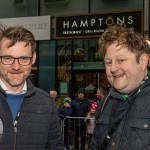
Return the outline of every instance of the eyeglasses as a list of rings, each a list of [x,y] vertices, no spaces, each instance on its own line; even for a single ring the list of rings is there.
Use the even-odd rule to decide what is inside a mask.
[[[7,65],[12,65],[14,63],[15,59],[17,59],[19,64],[23,66],[26,66],[30,64],[32,60],[32,57],[28,57],[24,56],[16,58],[15,58],[11,56],[0,56],[0,57],[2,64]]]

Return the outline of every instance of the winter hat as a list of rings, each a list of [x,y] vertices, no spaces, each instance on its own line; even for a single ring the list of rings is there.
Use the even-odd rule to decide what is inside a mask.
[[[90,109],[90,110],[93,109],[97,110],[98,106],[97,102],[92,102]]]
[[[67,98],[66,97],[63,101],[63,103],[70,103],[69,99]]]
[[[85,94],[85,89],[83,88],[79,88],[78,90],[78,94],[81,93]]]

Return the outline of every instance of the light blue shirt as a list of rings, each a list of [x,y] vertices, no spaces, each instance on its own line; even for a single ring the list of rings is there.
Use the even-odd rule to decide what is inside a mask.
[[[12,113],[13,119],[14,121],[17,115],[20,110],[20,108],[22,104],[24,96],[24,95],[27,91],[27,83],[25,82],[23,87],[21,91],[16,93],[13,92],[9,90],[6,86],[2,81],[0,78],[0,85],[4,91],[5,91],[7,95],[6,99],[10,108],[10,109]]]

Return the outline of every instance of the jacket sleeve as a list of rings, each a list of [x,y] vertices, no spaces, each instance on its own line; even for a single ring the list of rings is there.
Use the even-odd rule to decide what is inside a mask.
[[[99,136],[97,131],[98,127],[99,126],[95,126],[94,132],[92,136],[91,142],[90,143],[89,150],[100,150],[99,145],[99,143],[98,140],[99,142],[98,137]]]
[[[62,119],[64,119],[66,116],[65,111],[62,106],[58,111],[58,116]]]
[[[73,112],[73,110],[71,106],[70,109],[69,108],[67,116],[71,116]]]
[[[51,104],[53,105],[52,111],[51,123],[50,124],[48,136],[45,150],[64,150],[63,141],[62,137],[61,128],[59,120],[57,111],[55,106],[54,105],[55,104]]]

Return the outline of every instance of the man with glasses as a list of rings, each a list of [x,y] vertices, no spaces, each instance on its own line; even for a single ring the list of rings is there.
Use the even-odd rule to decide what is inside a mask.
[[[36,54],[35,50],[36,42],[32,33],[24,28],[22,27],[10,27],[6,29],[1,26],[0,33],[0,149],[3,150],[40,150],[59,150],[63,149],[62,138],[60,130],[60,126],[54,101],[50,98],[49,94],[34,86],[28,78],[30,74],[32,66],[35,62],[36,58]]]

